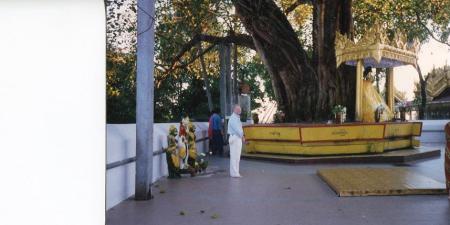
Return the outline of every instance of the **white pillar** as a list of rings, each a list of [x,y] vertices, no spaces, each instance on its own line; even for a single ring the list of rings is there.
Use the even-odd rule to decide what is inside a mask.
[[[154,80],[153,76],[154,60],[154,0],[138,0],[137,25],[137,82],[136,105],[136,168],[135,191],[135,200],[147,200],[151,198],[151,189],[153,170],[153,129],[154,109],[153,105],[154,101]]]

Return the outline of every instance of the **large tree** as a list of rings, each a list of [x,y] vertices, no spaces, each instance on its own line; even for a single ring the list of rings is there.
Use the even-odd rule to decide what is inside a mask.
[[[335,33],[338,31],[351,37],[353,30],[351,0],[335,1],[317,0],[312,2],[302,1],[313,5],[313,53],[312,58],[308,55],[286,16],[272,0],[234,0],[236,12],[248,32],[252,37],[256,49],[270,73],[279,106],[285,112],[287,121],[307,121],[328,119],[333,104],[342,104],[353,106],[354,87],[351,82],[354,78],[354,69],[350,69],[344,66],[338,69],[336,67],[335,48],[334,50]]]
[[[295,2],[284,11],[272,0],[232,0],[237,15],[247,31],[250,35],[231,33],[224,37],[201,34],[195,35],[181,50],[174,58],[172,68],[181,57],[199,42],[209,42],[215,44],[232,43],[251,48],[256,50],[266,67],[270,75],[275,95],[279,108],[285,113],[287,121],[311,121],[328,119],[333,105],[338,104],[347,105],[350,109],[349,117],[353,117],[354,97],[354,68],[343,66],[336,69],[335,51],[334,47],[335,33],[338,31],[350,37],[353,37],[352,6],[352,0],[334,1],[303,1]],[[299,36],[288,19],[286,15],[302,4],[313,4],[313,30],[312,34],[313,46],[312,55],[308,53],[304,43],[300,41]]]

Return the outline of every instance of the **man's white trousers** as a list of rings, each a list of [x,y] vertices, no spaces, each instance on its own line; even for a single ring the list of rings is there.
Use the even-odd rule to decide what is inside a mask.
[[[230,176],[235,177],[236,177],[240,176],[239,169],[240,158],[241,154],[242,144],[242,140],[239,136],[235,135],[230,135],[229,139],[230,149]]]

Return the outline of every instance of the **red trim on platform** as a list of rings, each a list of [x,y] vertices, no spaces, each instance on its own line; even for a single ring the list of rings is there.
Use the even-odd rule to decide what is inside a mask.
[[[286,142],[299,143],[299,140],[284,140],[268,139],[246,139],[246,141],[259,141],[274,142]]]
[[[369,138],[365,139],[341,139],[329,140],[325,140],[309,141],[303,141],[303,143],[311,143],[328,142],[342,142],[359,141],[380,141],[385,139],[383,138]]]
[[[302,141],[302,136],[301,127],[299,127],[299,139],[300,143],[304,143]]]
[[[420,123],[420,130],[419,135],[415,135],[417,136],[421,136],[422,132],[423,124],[422,122],[417,122],[415,123]]]
[[[446,187],[450,197],[450,123],[447,123],[444,128],[445,132],[446,143],[446,147],[444,155],[444,168],[446,180]]]

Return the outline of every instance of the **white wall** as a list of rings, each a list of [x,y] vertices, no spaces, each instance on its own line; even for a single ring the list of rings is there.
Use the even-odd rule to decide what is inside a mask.
[[[421,122],[423,123],[422,130],[422,134],[420,138],[419,139],[422,143],[427,144],[432,144],[441,145],[446,142],[445,141],[445,137],[444,128],[447,123],[450,122],[450,120],[422,120]]]
[[[120,161],[135,156],[136,136],[136,124],[107,124],[107,164]],[[107,170],[106,184],[106,207],[109,209],[124,200],[130,197],[134,194],[135,176],[135,163],[133,162],[118,167],[112,168]],[[178,128],[178,123],[159,123],[154,125],[154,134],[153,151],[158,151],[167,146],[167,136],[170,125],[176,125]],[[165,154],[161,154],[154,157],[153,166],[153,182],[168,174]],[[207,136],[208,122],[200,122],[198,123],[193,123],[197,126],[196,133],[197,139],[201,139]],[[209,141],[197,142],[197,148],[198,152],[206,152]]]
[[[0,176],[2,183],[0,190],[0,225],[28,224],[39,225],[93,225],[104,224],[105,192],[105,89],[106,85],[105,66],[105,9],[103,0],[0,0],[0,149],[2,161],[0,165]]]

